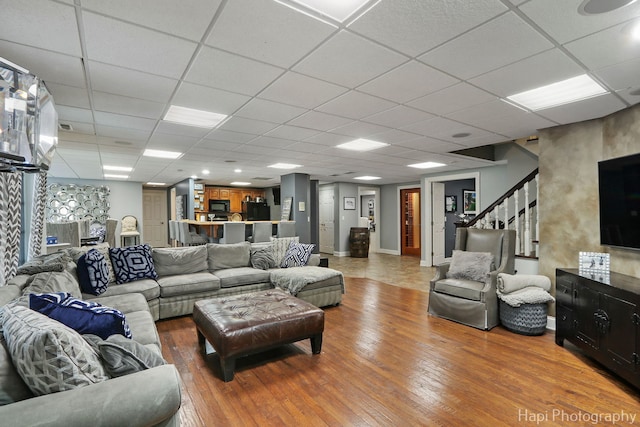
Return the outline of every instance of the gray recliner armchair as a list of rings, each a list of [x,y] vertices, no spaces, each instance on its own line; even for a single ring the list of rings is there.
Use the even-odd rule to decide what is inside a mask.
[[[456,236],[455,249],[467,252],[490,252],[493,256],[493,262],[484,282],[457,277],[447,277],[451,263],[446,263],[436,266],[436,274],[430,283],[429,302],[428,310],[430,314],[480,329],[488,330],[499,324],[498,300],[496,291],[498,273],[514,274],[515,252],[515,230],[500,230],[465,228],[458,228]]]

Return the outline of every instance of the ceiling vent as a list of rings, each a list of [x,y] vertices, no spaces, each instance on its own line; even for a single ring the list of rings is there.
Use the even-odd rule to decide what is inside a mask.
[[[58,127],[59,127],[60,130],[72,132],[73,130],[73,128],[71,124],[63,123],[59,123]]]

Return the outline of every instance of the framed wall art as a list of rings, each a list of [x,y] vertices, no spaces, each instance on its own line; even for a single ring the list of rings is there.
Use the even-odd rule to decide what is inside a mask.
[[[445,196],[445,212],[450,213],[456,212],[457,208],[457,198],[454,194],[449,196]]]
[[[477,214],[477,209],[476,190],[463,190],[463,213],[468,215],[473,213],[473,215]]]
[[[344,202],[344,207],[343,205],[344,210],[355,210],[356,208],[356,198],[354,197],[344,197],[343,204]]]

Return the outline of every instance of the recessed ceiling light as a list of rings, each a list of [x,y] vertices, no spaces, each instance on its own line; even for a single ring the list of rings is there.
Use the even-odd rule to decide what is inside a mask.
[[[583,1],[578,8],[579,13],[586,15],[590,15],[606,13],[623,7],[632,4],[637,0],[583,0]]]
[[[303,6],[316,12],[331,18],[342,23],[364,5],[369,0],[335,0],[331,1],[323,0],[292,0],[293,2]],[[291,7],[294,9],[304,13],[305,12],[295,7]],[[277,2],[284,4],[279,1]]]
[[[162,150],[146,149],[143,154],[143,156],[152,157],[164,158],[169,159],[176,159],[178,158],[183,154],[179,152],[166,151]]]
[[[285,163],[278,163],[274,164],[267,166],[271,168],[282,169],[293,169],[301,167],[302,165],[293,164]]]
[[[106,178],[126,179],[130,178],[129,177],[128,175],[114,174],[103,174],[103,177]]]
[[[192,179],[197,179],[198,178],[197,175],[193,175],[189,177]]]
[[[163,120],[175,123],[198,127],[213,128],[227,118],[227,115],[220,114],[206,111],[171,105],[164,117]]]
[[[210,173],[210,171],[206,169],[204,169],[203,171],[202,169],[202,174],[205,175],[211,174]]]
[[[247,186],[252,184],[249,182],[244,182],[236,181],[229,184],[234,185]]]
[[[243,171],[240,169],[235,169],[234,172],[236,173],[240,173]]]
[[[361,176],[359,177],[354,177],[354,179],[369,181],[372,180],[376,180],[381,179],[381,177],[373,176]]]
[[[384,147],[390,144],[361,138],[345,143],[335,146],[338,148],[356,151],[368,151]]]
[[[105,165],[104,167],[103,165],[103,170],[116,171],[127,172],[131,172],[133,168],[129,167],[113,166],[109,166]]]
[[[440,167],[445,166],[445,164],[436,162],[424,162],[422,163],[410,164],[409,167],[411,167],[419,169],[424,169]]]
[[[145,184],[152,186],[162,186],[166,185],[166,183],[156,182],[148,182]]]
[[[583,100],[607,93],[608,92],[588,75],[584,74],[569,79],[506,97],[507,99],[528,109],[535,111]]]

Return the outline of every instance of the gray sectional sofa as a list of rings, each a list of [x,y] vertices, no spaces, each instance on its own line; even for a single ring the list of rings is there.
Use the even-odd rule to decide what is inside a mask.
[[[191,314],[196,300],[273,288],[271,274],[278,274],[280,284],[289,275],[297,280],[304,277],[304,283],[296,283],[295,295],[319,307],[340,304],[344,288],[343,274],[335,270],[311,265],[319,262],[319,256],[312,256],[307,266],[288,269],[275,268],[264,270],[252,267],[252,251],[271,248],[277,261],[279,257],[277,247],[288,245],[286,241],[251,245],[247,242],[227,245],[210,244],[202,246],[178,248],[153,248],[151,253],[158,279],[144,279],[122,284],[110,283],[106,291],[98,296],[81,293],[75,274],[76,263],[69,262],[64,272],[16,276],[4,286],[0,286],[0,316],[5,305],[12,306],[20,301],[24,304],[26,294],[45,292],[67,292],[84,300],[93,301],[123,311],[135,340],[161,355],[161,344],[155,325],[155,320]],[[35,397],[16,371],[1,333],[0,335],[0,420],[12,426],[51,425],[79,426],[83,425],[172,426],[179,425],[180,382],[176,367],[167,364],[83,387]],[[87,249],[73,248],[66,253],[74,260]]]

